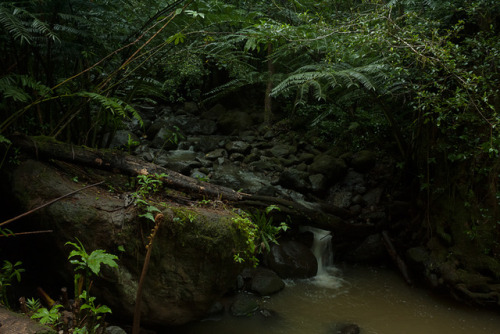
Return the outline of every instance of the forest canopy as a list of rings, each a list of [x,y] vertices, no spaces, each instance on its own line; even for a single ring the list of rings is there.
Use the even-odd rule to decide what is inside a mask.
[[[7,143],[10,134],[17,132],[48,135],[66,141],[95,147],[106,146],[104,135],[120,128],[123,119],[135,118],[141,123],[140,110],[145,106],[193,101],[206,107],[244,91],[259,97],[267,125],[273,123],[273,111],[289,117],[305,118],[304,129],[313,124],[323,137],[332,143],[346,136],[344,129],[352,127],[362,128],[350,142],[362,141],[366,143],[395,142],[403,163],[414,168],[424,187],[432,180],[432,161],[466,162],[484,174],[496,173],[500,139],[498,131],[500,100],[500,44],[499,40],[500,4],[494,0],[467,1],[401,0],[287,1],[200,1],[188,0],[166,1],[47,0],[43,1],[1,1],[0,6],[0,54],[2,66],[0,70],[0,140]]]

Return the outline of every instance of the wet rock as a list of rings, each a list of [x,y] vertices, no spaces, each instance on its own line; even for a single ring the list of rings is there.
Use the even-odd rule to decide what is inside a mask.
[[[178,150],[174,151],[170,151],[166,156],[164,154],[157,162],[158,164],[165,167],[186,175],[189,175],[193,168],[201,167],[201,163],[195,160],[198,154],[196,152],[189,150]]]
[[[251,154],[247,155],[243,161],[245,164],[249,164],[253,162],[258,161],[260,158],[260,154],[256,153],[249,153]]]
[[[249,169],[255,171],[281,171],[283,168],[280,164],[273,159],[266,157],[262,157],[257,161],[255,161],[249,164]]]
[[[332,201],[333,205],[334,205],[341,208],[348,208],[351,204],[352,193],[349,191],[334,191],[332,197]]]
[[[255,292],[262,296],[267,296],[273,294],[282,290],[285,286],[283,281],[276,273],[271,270],[264,268],[258,268],[252,272],[251,277],[251,285],[250,289]]]
[[[309,164],[313,162],[313,161],[316,156],[315,154],[304,152],[306,153],[302,153],[298,156],[298,160],[305,163]]]
[[[381,234],[377,233],[369,236],[353,251],[347,254],[344,258],[348,261],[356,262],[375,262],[381,259],[386,257],[387,253]]]
[[[254,314],[259,309],[259,305],[255,296],[246,294],[238,294],[238,295],[233,303],[230,308],[231,314],[238,317],[245,316],[250,316]]]
[[[376,159],[376,155],[374,152],[366,150],[362,150],[354,154],[351,161],[351,165],[356,171],[361,173],[365,173],[371,170],[375,165]]]
[[[311,185],[312,190],[315,192],[322,192],[326,191],[327,187],[327,181],[326,177],[322,174],[315,174],[309,176],[309,180]]]
[[[244,154],[238,153],[232,153],[229,157],[230,160],[233,161],[238,161],[240,162],[244,160],[245,156]]]
[[[317,261],[312,251],[303,244],[296,241],[290,241],[284,240],[278,245],[272,245],[270,251],[266,256],[265,260],[267,267],[274,271],[282,278],[306,278],[316,276],[318,266]]]
[[[326,176],[329,182],[335,182],[341,179],[345,175],[347,171],[347,167],[345,163],[342,159],[336,158],[328,155],[322,154],[324,155],[317,156],[314,161],[309,167],[309,172],[312,174],[322,174]]]
[[[311,188],[308,180],[309,174],[306,172],[299,171],[295,169],[285,169],[281,174],[279,178],[279,184],[286,188],[290,189],[294,189],[300,191],[306,191]]]
[[[127,334],[125,330],[117,326],[110,326],[106,327],[106,334]]]
[[[245,171],[238,167],[231,164],[226,164],[218,166],[214,166],[213,174],[211,178],[211,182],[221,185],[229,187],[236,190],[241,190],[245,192],[252,193],[256,193],[262,188],[270,185],[258,174],[256,174],[249,171]]]
[[[228,152],[233,153],[248,154],[251,148],[251,147],[248,143],[241,141],[231,141],[226,144],[225,147]]]
[[[192,143],[194,150],[199,151],[205,153],[215,150],[219,147],[219,143],[221,139],[219,136],[200,136],[198,140],[196,140]]]
[[[273,146],[270,150],[271,153],[274,157],[283,158],[295,153],[297,149],[293,146],[281,143]]]
[[[383,191],[383,189],[381,188],[376,188],[369,190],[364,196],[363,194],[363,199],[367,206],[374,206],[378,204],[379,204]]]
[[[224,306],[221,302],[217,301],[212,305],[208,311],[208,315],[219,315],[223,313],[224,311]]]
[[[130,144],[132,149],[139,145],[139,137],[133,133],[127,130],[118,130],[113,137],[109,146],[109,148],[121,148],[128,149]],[[130,137],[130,143],[129,140],[129,135]]]
[[[210,152],[205,155],[205,159],[211,160],[215,160],[221,157],[227,157],[227,152],[225,149],[219,148],[220,149],[216,149]]]
[[[164,127],[159,130],[159,131],[154,138],[151,143],[151,147],[166,150],[172,150],[177,148],[177,144],[175,140],[175,132],[168,128]]]
[[[143,288],[142,321],[145,325],[173,326],[200,319],[214,302],[230,289],[241,267],[235,263],[230,249],[242,249],[246,245],[236,233],[231,219],[235,215],[227,210],[215,211],[209,208],[197,207],[180,207],[166,202],[162,208],[166,221],[155,238],[155,249]],[[113,315],[125,319],[132,319],[140,271],[137,265],[137,257],[145,258],[145,251],[137,237],[137,233],[144,227],[144,231],[148,232],[132,206],[127,210],[116,210],[124,205],[123,199],[105,191],[100,193],[97,200],[95,188],[78,192],[78,201],[55,203],[47,208],[39,219],[45,228],[54,230],[53,242],[57,256],[53,257],[52,263],[66,259],[68,250],[64,243],[72,236],[77,236],[86,249],[115,249],[122,244],[126,250],[120,255],[120,264],[118,268],[101,267],[101,279],[95,280],[92,290],[94,295],[113,310]],[[58,197],[82,187],[64,176],[53,166],[29,159],[15,168],[12,179],[19,180],[9,186],[24,208],[33,207],[33,203],[46,202],[46,196]],[[174,217],[189,219],[189,223],[175,222]],[[121,226],[118,234],[117,223]]]

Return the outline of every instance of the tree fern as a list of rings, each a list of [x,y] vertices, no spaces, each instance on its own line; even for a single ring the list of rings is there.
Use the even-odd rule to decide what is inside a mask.
[[[19,41],[21,44],[25,43],[29,44],[33,43],[35,37],[40,36],[54,40],[58,40],[58,36],[51,30],[47,24],[28,11],[20,7],[14,5],[12,1],[5,3],[0,3],[0,24],[14,39]]]
[[[305,99],[311,89],[316,100],[324,100],[328,92],[340,87],[345,89],[356,88],[360,88],[373,91],[382,90],[385,83],[383,79],[386,78],[385,71],[387,69],[385,65],[377,62],[363,66],[353,67],[347,64],[323,64],[307,65],[300,68],[277,85],[273,90],[271,96],[288,95],[293,90],[298,91],[300,100]]]
[[[28,102],[32,101],[34,95],[42,96],[46,96],[50,93],[51,89],[45,85],[40,82],[36,80],[32,77],[27,75],[8,75],[0,78],[0,94],[2,94],[4,99],[11,99],[16,102]]]

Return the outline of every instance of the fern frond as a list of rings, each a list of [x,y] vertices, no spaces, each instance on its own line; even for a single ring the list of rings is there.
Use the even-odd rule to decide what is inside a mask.
[[[94,101],[101,105],[104,109],[110,111],[113,115],[117,115],[123,118],[130,119],[129,113],[134,118],[138,120],[141,126],[143,126],[143,122],[138,112],[133,107],[122,100],[116,97],[108,97],[101,95],[97,93],[89,92],[84,91],[73,94],[77,96],[89,98]]]
[[[50,94],[51,90],[50,88],[36,80],[32,77],[27,75],[17,75],[13,74],[0,78],[0,94],[5,98],[10,98],[17,102],[27,102],[31,101],[33,95],[39,95],[46,96]]]

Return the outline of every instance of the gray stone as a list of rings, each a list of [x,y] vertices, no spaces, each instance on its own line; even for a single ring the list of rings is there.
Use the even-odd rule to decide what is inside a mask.
[[[326,191],[327,187],[327,182],[326,177],[322,174],[315,174],[309,176],[309,180],[313,191],[316,192],[322,192]]]
[[[166,150],[172,150],[177,148],[177,143],[175,139],[175,131],[173,131],[168,128],[164,127],[165,128],[161,128],[154,138],[151,143],[151,147]]]
[[[306,153],[301,153],[298,157],[298,159],[302,162],[304,162],[308,164],[312,163],[314,159],[316,156],[315,154],[304,152]]]
[[[341,191],[343,190],[334,192],[333,197],[333,204],[341,208],[348,208],[351,204],[352,193],[349,191]]]
[[[260,154],[256,153],[253,152],[246,156],[243,161],[245,164],[249,164],[253,162],[258,161],[260,158]]]
[[[345,175],[347,171],[347,167],[345,163],[342,159],[337,158],[327,155],[323,154],[316,157],[313,163],[309,167],[309,172],[312,174],[318,174],[320,173],[326,176],[329,182],[335,182],[341,179]]]
[[[221,148],[219,148],[210,152],[205,155],[205,159],[211,160],[215,160],[221,157],[227,157],[227,155],[228,155],[226,150]]]
[[[300,191],[307,191],[311,187],[308,180],[309,174],[306,172],[299,171],[295,169],[290,168],[284,170],[280,175],[279,180],[279,184],[286,188],[290,189],[294,189]]]
[[[373,206],[377,205],[380,201],[383,191],[383,189],[381,188],[375,188],[370,190],[365,194],[363,195],[363,199],[367,206]]]
[[[151,262],[143,288],[143,310],[142,319],[144,324],[160,324],[164,326],[174,326],[197,320],[204,316],[212,304],[233,287],[234,278],[241,269],[234,261],[231,249],[244,249],[246,245],[240,234],[235,232],[235,226],[231,219],[235,215],[227,210],[215,211],[211,208],[183,206],[180,212],[178,205],[166,202],[160,207],[167,221],[171,222],[160,229],[155,239]],[[119,268],[101,267],[101,278],[95,280],[91,290],[98,300],[110,307],[117,318],[132,319],[140,271],[137,267],[137,256],[144,257],[145,249],[138,244],[137,231],[144,227],[144,222],[137,217],[138,210],[118,210],[125,202],[115,194],[102,190],[97,199],[95,189],[78,192],[78,200],[65,203],[61,201],[49,206],[43,213],[43,223],[46,228],[54,230],[54,258],[64,260],[67,256],[68,249],[65,243],[69,236],[77,236],[86,249],[115,249],[119,245],[124,245],[126,251],[120,254]],[[29,160],[22,163],[12,171],[15,182],[9,185],[19,202],[23,201],[23,209],[33,207],[34,203],[47,202],[47,196],[58,197],[82,187],[53,167],[38,161]],[[117,222],[121,222],[122,228],[115,234]],[[175,216],[187,221],[175,221]]]
[[[137,146],[139,145],[139,141],[140,141],[139,137],[137,136],[133,133],[127,130],[118,130],[113,137],[110,144],[109,148],[121,148],[128,149],[129,147],[129,135],[130,137],[130,141],[131,145],[130,149],[132,150]],[[131,143],[134,142],[134,144]]]
[[[219,143],[220,141],[220,137],[216,136],[201,136],[196,140],[194,140],[192,144],[194,148],[194,150],[199,151],[206,153],[207,153],[216,149],[220,147]]]
[[[121,328],[117,326],[109,326],[107,327],[106,328],[106,334],[127,334],[126,331]]]
[[[242,161],[245,159],[245,155],[240,153],[232,153],[229,157],[230,160],[233,161],[241,162]]]
[[[257,301],[255,296],[250,295],[241,293],[243,294],[238,294],[238,295],[233,303],[230,308],[231,314],[234,316],[250,316],[254,314],[258,311],[260,306]]]
[[[271,270],[263,268],[258,268],[252,273],[251,282],[251,290],[263,296],[267,296],[273,294],[282,290],[285,286],[283,281],[276,273]]]
[[[255,171],[280,171],[283,169],[281,165],[277,162],[272,159],[265,157],[261,157],[259,161],[255,161],[249,164],[249,169]]]
[[[247,154],[250,151],[251,147],[248,143],[241,141],[231,141],[226,144],[225,147],[228,152],[233,153]]]
[[[270,251],[266,256],[265,260],[268,267],[275,272],[282,278],[307,278],[315,276],[317,272],[318,266],[317,260],[311,250],[303,244],[296,241],[286,241],[280,241],[280,245],[272,245]]]
[[[280,158],[284,158],[291,154],[295,153],[297,149],[293,146],[285,144],[280,143],[273,146],[270,150],[271,154],[276,157]]]

